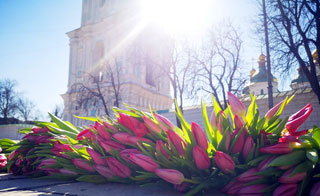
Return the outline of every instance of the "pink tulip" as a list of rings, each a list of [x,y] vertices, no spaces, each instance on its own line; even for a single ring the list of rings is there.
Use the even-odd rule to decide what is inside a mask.
[[[125,146],[117,142],[109,140],[104,140],[106,141],[100,142],[100,144],[106,152],[111,153],[111,149],[118,151],[124,150],[125,148]]]
[[[32,127],[33,134],[34,132],[35,134],[42,133],[47,133],[51,131],[46,127],[41,127],[43,128],[39,127]]]
[[[187,192],[185,191],[189,190],[191,184],[187,182],[183,182],[180,184],[175,184],[174,187],[178,192]]]
[[[0,162],[4,162],[8,160],[7,159],[5,155],[4,154],[0,154]]]
[[[298,188],[298,184],[283,184],[279,186],[278,186],[273,193],[273,196],[292,196],[296,195]]]
[[[297,183],[301,181],[305,178],[306,174],[306,172],[304,172],[296,173],[295,175],[291,176],[291,174],[294,169],[295,168],[292,168],[288,170],[277,180],[281,183],[287,184],[296,183]]]
[[[259,163],[258,168],[257,166],[258,171],[261,171],[268,168],[270,163],[277,157],[273,156],[271,157],[270,157],[266,159]]]
[[[286,154],[292,152],[293,148],[294,145],[295,147],[295,142],[292,142],[288,143],[280,143],[270,146],[263,147],[258,150],[262,153],[273,154]]]
[[[192,133],[196,141],[197,145],[201,147],[202,149],[206,151],[208,147],[208,141],[205,133],[199,125],[193,122],[192,121],[191,127]]]
[[[210,123],[213,130],[218,130],[218,121],[216,116],[215,113],[214,108],[213,110],[210,117]]]
[[[219,145],[218,149],[219,147],[220,149],[220,145],[224,144],[225,146],[224,147],[225,151],[228,151],[230,146],[231,140],[231,133],[228,129],[225,138],[226,136],[225,140],[225,143],[220,142]]]
[[[204,149],[198,146],[195,146],[193,149],[193,159],[198,169],[205,170],[203,169],[208,169],[210,166],[210,160],[208,156],[208,155]]]
[[[164,142],[161,140],[157,140],[156,143],[156,147],[162,155],[166,157],[168,159],[169,158],[169,154],[164,150],[166,148]]]
[[[103,121],[103,125],[108,129],[109,129],[114,132],[117,132],[118,130],[118,129],[107,122],[105,121]]]
[[[131,172],[129,168],[116,159],[112,157],[111,158],[107,158],[107,163],[112,172],[117,176],[124,178],[130,177],[131,176]]]
[[[37,144],[46,143],[50,143],[51,141],[49,140],[55,138],[52,136],[46,135],[42,135],[40,136],[35,136],[35,143]]]
[[[1,162],[0,165],[0,169],[5,167],[7,163],[7,161],[3,161],[5,162]]]
[[[175,184],[181,184],[184,180],[184,176],[180,171],[173,169],[156,169],[155,172],[155,174],[164,180],[170,183]]]
[[[69,144],[62,144],[58,141],[57,140],[54,144],[54,147],[51,149],[52,153],[56,155],[57,156],[63,157],[65,158],[69,158],[69,156],[64,154],[60,154],[63,152],[72,152],[73,150],[70,146]]]
[[[72,163],[77,167],[90,172],[94,172],[94,168],[86,162],[84,160],[80,159],[72,159]]]
[[[229,103],[231,107],[232,112],[235,114],[236,114],[241,117],[244,117],[246,113],[246,108],[244,104],[233,94],[230,92],[228,92],[228,97]]]
[[[25,139],[30,142],[35,142],[36,140],[36,136],[30,133],[26,135],[21,139]]]
[[[237,195],[238,191],[244,187],[244,183],[240,182],[236,182],[225,192],[229,195]]]
[[[136,164],[130,160],[129,157],[131,153],[136,154],[141,154],[142,152],[136,149],[125,149],[124,151],[123,149],[120,153],[120,157],[127,162],[131,163],[132,164]]]
[[[311,114],[313,110],[313,107],[312,109],[311,104],[309,104],[307,105],[299,111],[291,116],[290,117],[287,122],[286,124],[286,128],[289,132],[291,135],[295,133],[298,128],[306,121]]]
[[[319,196],[320,194],[320,181],[316,183],[315,183],[312,188],[310,192],[310,196]]]
[[[87,139],[88,140],[94,140],[96,139],[96,135],[89,129],[86,129],[82,131],[77,135],[76,139],[80,141],[83,140]]]
[[[54,159],[45,159],[44,161],[43,159],[39,165],[40,166],[47,166],[52,165],[56,163],[56,160]]]
[[[261,196],[265,195],[262,191],[269,186],[266,184],[256,184],[254,185],[244,186],[244,187],[240,189],[237,193],[237,195],[250,196],[248,195],[253,196]]]
[[[138,154],[133,153],[129,154],[129,159],[137,165],[141,167],[145,170],[150,172],[154,172],[156,169],[160,167],[158,163],[156,163],[153,159],[148,156],[142,154]]]
[[[95,165],[93,166],[97,172],[103,176],[108,179],[114,176],[116,175],[111,171],[113,170],[111,170],[105,166],[99,165]]]
[[[119,113],[119,115],[118,122],[122,125],[131,130],[136,136],[141,137],[145,136],[148,132],[147,127],[137,119],[128,115],[121,113]]]
[[[224,132],[222,122],[223,122],[223,118],[226,118],[226,116],[224,112],[222,111],[220,111],[219,119],[218,128],[219,126],[219,131],[223,136]]]
[[[245,134],[244,129],[239,136],[233,147],[231,152],[232,154],[239,153],[242,151],[245,141]],[[239,133],[240,129],[238,129],[234,131],[231,136],[232,139],[235,139],[235,136]]]
[[[2,152],[2,148],[0,146],[0,154]]]
[[[17,150],[15,150],[11,152],[8,157],[9,159],[10,160],[11,160],[17,156],[19,154]]]
[[[223,152],[219,151],[216,151],[216,154],[214,159],[217,166],[219,168],[225,173],[229,173],[235,169],[235,164],[231,157],[227,154]]]
[[[146,126],[150,129],[158,133],[161,133],[162,129],[152,120],[145,116],[143,116],[143,119]]]
[[[258,169],[254,168],[252,168],[250,169],[245,172],[241,174],[237,177],[237,181],[246,183],[257,180],[261,178],[262,177],[255,174],[258,172]]]
[[[128,143],[136,145],[137,143],[141,143],[143,142],[148,143],[152,143],[152,141],[143,137],[131,136],[130,136],[126,139],[128,139]]]
[[[171,130],[168,130],[167,133],[168,140],[170,140],[170,141],[173,145],[176,150],[180,156],[184,156],[185,154],[184,146],[185,148],[186,146],[186,144],[184,140],[175,132]]]
[[[282,105],[283,103],[283,101],[282,101],[276,105],[268,111],[265,115],[266,119],[269,120],[276,115],[276,114]]]
[[[107,140],[110,140],[111,139],[110,135],[105,128],[100,122],[96,121],[95,124],[94,128],[96,129],[99,135],[103,138]]]
[[[62,168],[58,170],[59,173],[69,175],[77,175],[77,173],[67,169]]]
[[[154,113],[155,118],[156,118],[159,123],[159,125],[163,131],[164,130],[166,133],[169,129],[171,130],[175,130],[175,125],[165,117],[160,115],[156,113]]]
[[[111,136],[120,142],[124,144],[127,144],[128,142],[128,137],[131,136],[129,133],[123,132],[119,132],[115,133]]]
[[[238,128],[239,130],[243,128],[244,125],[242,121],[236,113],[234,116],[234,122],[236,131]]]
[[[105,165],[105,160],[103,159],[101,154],[92,149],[87,147],[86,150],[87,152],[91,157],[95,163],[101,165]]]

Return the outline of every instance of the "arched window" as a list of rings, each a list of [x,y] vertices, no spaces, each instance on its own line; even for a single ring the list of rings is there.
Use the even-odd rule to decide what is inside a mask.
[[[97,42],[94,48],[93,61],[93,63],[96,63],[100,61],[104,58],[104,45],[102,41],[98,41],[100,42]]]

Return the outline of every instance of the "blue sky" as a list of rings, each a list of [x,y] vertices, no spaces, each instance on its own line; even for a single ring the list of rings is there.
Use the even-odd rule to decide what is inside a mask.
[[[0,0],[0,79],[6,78],[18,80],[18,90],[31,100],[35,102],[42,115],[46,115],[46,112],[53,110],[55,104],[63,104],[61,96],[66,91],[68,75],[69,49],[68,45],[69,41],[66,33],[79,27],[81,19],[81,0]],[[239,1],[231,0],[212,0],[211,14],[214,21],[219,21],[222,19],[229,19],[233,21],[235,25],[239,27],[242,32],[245,46],[245,59],[250,70],[252,66],[252,58],[255,59],[254,64],[256,67],[256,61],[260,51],[261,44],[252,39],[254,26],[252,24],[253,18],[256,17],[256,0],[243,0]]]

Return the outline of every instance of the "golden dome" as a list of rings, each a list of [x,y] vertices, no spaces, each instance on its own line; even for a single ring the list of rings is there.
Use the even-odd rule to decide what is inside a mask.
[[[255,68],[254,70],[253,68],[250,72],[250,76],[253,76],[256,72]]]
[[[312,52],[312,56],[315,63],[319,62],[319,57],[318,56],[317,49],[316,49]]]
[[[263,54],[260,54],[259,59],[261,61],[265,61],[265,57],[267,57]]]

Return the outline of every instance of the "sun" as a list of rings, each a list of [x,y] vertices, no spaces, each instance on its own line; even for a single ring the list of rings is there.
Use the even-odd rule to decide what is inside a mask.
[[[141,2],[143,15],[144,19],[152,22],[156,22],[162,25],[165,29],[171,33],[180,34],[189,33],[198,33],[203,31],[208,22],[208,16],[210,0],[142,0]]]

